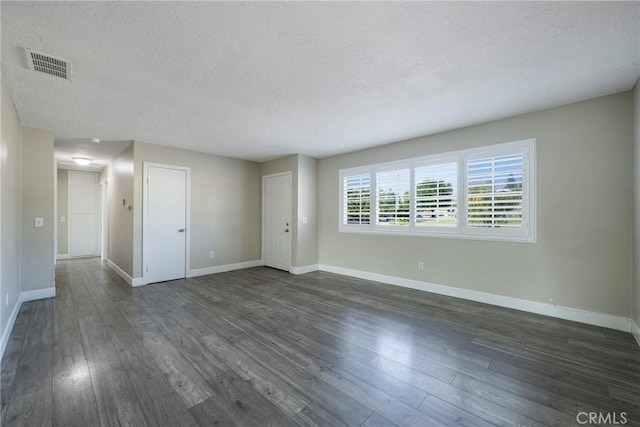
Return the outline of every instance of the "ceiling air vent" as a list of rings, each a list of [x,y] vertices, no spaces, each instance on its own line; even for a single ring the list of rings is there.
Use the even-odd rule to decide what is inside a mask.
[[[33,51],[25,48],[27,59],[27,63],[30,69],[47,74],[69,80],[71,76],[71,62],[49,55]]]

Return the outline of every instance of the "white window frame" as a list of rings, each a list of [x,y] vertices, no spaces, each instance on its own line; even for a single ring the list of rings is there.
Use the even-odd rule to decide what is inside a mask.
[[[536,227],[536,138],[503,143],[409,159],[339,170],[339,232],[448,238],[535,243],[537,238]],[[473,227],[467,227],[467,167],[468,161],[481,158],[515,154],[523,154],[523,171],[522,227],[517,229]],[[457,225],[453,227],[439,227],[417,226],[415,222],[415,168],[419,167],[453,162],[457,163],[457,189],[456,193]],[[410,168],[410,223],[406,226],[377,225],[377,201],[378,193],[376,173],[403,168]],[[371,187],[370,214],[370,224],[344,224],[345,215],[344,183],[347,176],[369,174]]]
[[[377,229],[393,232],[405,232],[410,226],[383,224],[385,225],[378,224],[379,216],[378,195],[377,174],[379,173],[390,172],[402,169],[409,169],[409,195],[410,199],[409,203],[410,207],[410,217],[411,215],[411,206],[413,206],[413,196],[411,191],[413,184],[413,169],[411,165],[405,162],[395,163],[396,162],[385,164],[380,166],[373,172],[371,176],[374,181],[371,182],[371,200],[370,204],[372,212],[372,220],[370,225]],[[375,190],[375,196],[373,193]]]
[[[461,183],[460,164],[460,156],[454,153],[445,153],[442,155],[437,155],[420,158],[413,161],[413,165],[411,170],[412,178],[412,195],[411,216],[412,234],[418,235],[442,237],[456,237],[459,232],[459,228],[461,219],[460,212],[460,204],[461,192],[460,187]],[[415,173],[415,167],[431,166],[448,163],[457,163],[457,180],[456,207],[457,225],[453,227],[435,227],[431,228],[427,226],[417,226],[415,223],[415,194],[416,190]]]
[[[340,205],[340,218],[339,216],[340,231],[349,232],[362,232],[372,224],[375,220],[374,215],[375,209],[372,208],[373,198],[372,192],[375,184],[371,180],[371,171],[369,167],[364,167],[362,168],[351,168],[347,170],[340,170],[340,191],[339,195]],[[344,224],[345,214],[344,208],[345,206],[344,191],[344,186],[345,176],[365,175],[370,174],[370,211],[369,220],[370,224]]]

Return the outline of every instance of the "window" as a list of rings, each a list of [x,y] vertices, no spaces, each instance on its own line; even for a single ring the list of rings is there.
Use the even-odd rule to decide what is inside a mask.
[[[467,162],[467,226],[474,227],[497,228],[501,227],[510,228],[522,228],[522,198],[523,194],[522,187],[523,155],[519,153],[514,155],[483,158]]]
[[[432,226],[447,227],[457,227],[457,162],[415,167],[415,194],[414,198],[415,222],[416,227],[428,227]]]
[[[388,233],[444,237],[535,242],[535,140],[532,139],[395,162],[341,170],[341,215],[340,232]]]
[[[344,177],[344,187],[343,199],[344,203],[343,210],[343,223],[350,225],[370,224],[370,198],[371,187],[369,173]]]
[[[376,186],[377,190],[376,207],[376,224],[384,226],[396,226],[405,227],[409,225],[410,219],[410,170],[406,168],[380,172],[376,172]]]

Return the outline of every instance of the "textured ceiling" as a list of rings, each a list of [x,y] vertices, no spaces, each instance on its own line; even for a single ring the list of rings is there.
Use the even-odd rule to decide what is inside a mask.
[[[261,161],[293,153],[323,157],[631,89],[640,73],[640,3],[580,2],[390,2],[257,2],[253,3],[117,2],[2,2],[2,67],[23,124],[53,130],[57,139],[98,137],[104,140],[136,140]],[[71,82],[28,71],[22,46],[70,60],[74,65]]]

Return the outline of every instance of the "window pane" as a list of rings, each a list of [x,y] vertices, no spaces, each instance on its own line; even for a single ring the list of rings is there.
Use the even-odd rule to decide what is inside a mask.
[[[495,228],[522,228],[523,198],[523,154],[515,154],[474,160],[467,162],[467,226],[472,227]]]
[[[440,227],[455,227],[457,224],[457,162],[444,164],[425,166],[415,168],[415,222],[416,226],[423,227],[431,226]]]
[[[343,190],[344,188],[343,201],[344,205],[343,209],[344,215],[343,220],[343,224],[370,224],[370,195],[371,187],[369,174],[359,174],[361,175],[348,176],[344,178]]]
[[[378,193],[377,204],[377,224],[382,225],[409,226],[410,214],[410,171],[407,167],[407,169],[379,172],[376,175]]]

